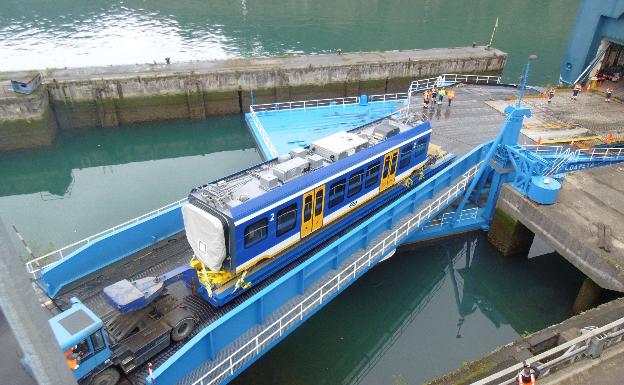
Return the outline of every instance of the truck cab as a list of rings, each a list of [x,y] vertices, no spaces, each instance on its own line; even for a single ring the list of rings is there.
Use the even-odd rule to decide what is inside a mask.
[[[85,380],[89,377],[107,368],[111,362],[111,351],[102,320],[76,298],[72,298],[72,307],[51,318],[49,324],[66,359],[68,365],[77,380]]]

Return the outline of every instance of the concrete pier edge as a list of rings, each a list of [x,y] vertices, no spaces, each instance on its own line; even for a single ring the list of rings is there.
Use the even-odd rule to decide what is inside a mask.
[[[6,91],[10,79],[20,73],[0,73],[0,85],[5,91],[0,94],[0,151],[51,146],[59,132],[82,130],[89,128],[112,128],[127,124],[178,119],[202,119],[210,116],[245,112],[252,101],[251,90],[255,104],[375,94],[406,92],[411,80],[449,73],[501,75],[507,60],[507,54],[497,49],[478,46],[470,47],[423,49],[379,52],[363,52],[259,58],[242,58],[212,61],[200,61],[166,64],[149,64],[43,70],[44,87],[32,95],[21,95]]]

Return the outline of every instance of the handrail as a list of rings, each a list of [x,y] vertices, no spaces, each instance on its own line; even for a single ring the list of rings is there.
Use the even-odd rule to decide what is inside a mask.
[[[354,97],[346,97],[323,99],[319,99],[296,101],[270,103],[250,105],[250,113],[254,112],[255,113],[267,111],[293,110],[329,107],[334,107],[357,104],[361,101],[359,96]],[[368,96],[368,103],[374,103],[402,100],[407,99],[408,94],[404,92],[402,93],[396,93],[373,95]]]
[[[596,357],[605,348],[621,342],[624,335],[624,318],[621,318],[601,327],[589,329],[585,328],[585,333],[574,339],[526,360],[526,364],[536,364],[544,376],[548,375],[552,369],[570,364],[589,355]],[[472,383],[472,385],[507,385],[516,383],[516,375],[522,368],[522,364],[518,363],[478,381]]]
[[[271,158],[275,158],[279,155],[273,144],[269,138],[263,126],[257,116],[253,108],[250,108],[250,116],[258,131],[271,156]]]
[[[397,229],[369,249],[366,253],[344,268],[336,275],[312,293],[307,296],[277,320],[265,327],[249,341],[225,358],[217,365],[194,382],[193,385],[213,385],[234,374],[234,371],[254,355],[258,355],[262,349],[273,341],[275,337],[280,336],[293,325],[297,322],[303,320],[304,315],[315,307],[322,304],[324,300],[340,289],[341,285],[356,279],[357,274],[395,247],[409,234],[412,229],[421,227],[424,223],[437,214],[442,207],[456,199],[465,189],[468,183],[476,174],[483,161],[481,161],[463,174],[460,180],[434,201],[420,211]]]
[[[412,82],[409,89],[409,93],[419,91],[437,86],[445,85],[448,83],[457,83],[461,82],[465,83],[484,84],[500,84],[501,80],[500,76],[481,75],[459,74],[443,74],[439,76],[425,79],[416,80]]]
[[[187,202],[187,198],[182,199],[171,203],[125,222],[66,246],[37,258],[31,260],[26,263],[27,272],[33,275],[33,278],[37,278],[37,273],[41,271],[44,268],[54,263],[67,257],[68,251],[71,252],[82,246],[90,243],[94,240],[106,235],[114,232],[124,227],[138,222],[151,216],[181,205]]]
[[[570,160],[575,161],[577,160],[584,161],[597,159],[604,160],[624,157],[624,148],[604,147],[606,148],[573,149],[573,150],[569,147],[558,145],[560,146],[548,145],[523,145],[524,148],[538,154],[550,153],[556,156],[569,152],[570,156]],[[582,154],[586,157],[581,157]],[[589,159],[585,158],[589,156]]]

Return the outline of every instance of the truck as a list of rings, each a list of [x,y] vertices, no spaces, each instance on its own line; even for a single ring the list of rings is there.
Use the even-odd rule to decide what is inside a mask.
[[[147,277],[133,281],[123,280],[106,287],[103,295],[114,309],[102,319],[75,297],[71,298],[71,307],[49,319],[49,324],[75,378],[82,384],[105,385],[113,385],[118,383],[122,374],[128,374],[174,343],[184,340],[190,336],[199,320],[197,314],[184,303],[184,299],[193,291],[197,276],[194,269],[183,266],[157,277]]]

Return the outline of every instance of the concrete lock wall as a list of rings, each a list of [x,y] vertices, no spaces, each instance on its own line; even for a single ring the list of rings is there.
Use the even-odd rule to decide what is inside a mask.
[[[507,54],[494,48],[478,47],[334,54],[191,62],[183,63],[134,65],[48,70],[44,76],[44,90],[38,95],[43,104],[51,107],[37,110],[40,115],[28,117],[28,123],[37,122],[37,130],[30,130],[11,110],[0,109],[0,137],[14,126],[25,126],[24,134],[30,132],[41,137],[39,141],[14,141],[0,142],[0,150],[7,150],[48,145],[55,129],[69,131],[95,127],[108,128],[125,124],[176,119],[195,119],[216,115],[245,112],[252,102],[251,90],[256,104],[275,102],[401,92],[406,92],[411,80],[449,73],[500,75],[506,63]],[[25,103],[27,99],[16,96],[16,104]]]

